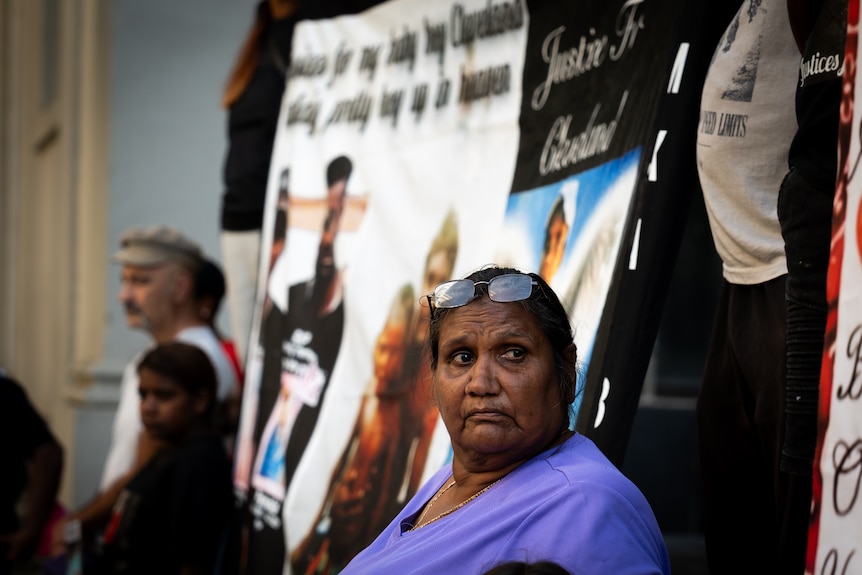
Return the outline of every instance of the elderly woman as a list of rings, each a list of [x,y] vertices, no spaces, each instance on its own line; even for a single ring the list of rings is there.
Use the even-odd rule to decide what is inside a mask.
[[[509,268],[487,267],[462,279],[442,283],[426,297],[431,308],[430,338],[433,395],[450,436],[453,450],[452,464],[441,469],[417,493],[373,543],[357,555],[341,573],[345,575],[376,573],[478,574],[507,561],[551,561],[576,574],[669,574],[670,568],[666,547],[652,510],[640,491],[612,464],[588,438],[569,430],[569,405],[574,399],[576,351],[567,314],[556,295],[540,276]]]

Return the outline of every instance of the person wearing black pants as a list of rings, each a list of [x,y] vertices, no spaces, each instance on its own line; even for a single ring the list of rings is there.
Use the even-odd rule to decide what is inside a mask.
[[[787,0],[743,0],[718,44],[704,82],[697,139],[697,167],[715,247],[722,261],[723,286],[697,404],[699,460],[702,479],[702,520],[710,575],[749,573],[801,574],[804,570],[811,495],[811,477],[782,470],[782,453],[785,448],[789,333],[786,290],[792,276],[779,216],[779,191],[787,173],[791,144],[797,135],[795,96],[798,85],[800,53],[792,29]]]

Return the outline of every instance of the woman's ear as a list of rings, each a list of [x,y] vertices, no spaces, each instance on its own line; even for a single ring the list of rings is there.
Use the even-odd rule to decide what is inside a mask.
[[[191,273],[184,269],[178,269],[173,275],[171,287],[171,294],[174,304],[181,305],[188,300],[193,299],[194,295],[193,291],[194,283],[194,279]]]
[[[214,400],[214,395],[207,390],[201,389],[194,395],[194,410],[196,414],[202,417],[207,415]]]

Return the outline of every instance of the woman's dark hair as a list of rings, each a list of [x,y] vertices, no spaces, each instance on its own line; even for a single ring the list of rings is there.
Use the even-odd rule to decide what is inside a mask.
[[[164,377],[168,378],[190,394],[195,395],[203,391],[208,393],[211,399],[208,414],[212,412],[214,406],[217,386],[215,370],[206,353],[196,346],[180,342],[173,342],[159,345],[147,352],[137,366],[138,374],[146,368]]]
[[[569,414],[569,404],[574,401],[577,381],[575,365],[578,357],[572,358],[567,355],[568,347],[574,344],[572,328],[566,310],[555,293],[543,278],[536,273],[527,274],[536,281],[537,285],[528,299],[519,302],[534,318],[551,343],[556,368],[560,381],[561,397],[565,400],[562,407],[567,423]],[[432,372],[437,367],[439,352],[439,336],[442,323],[448,313],[457,308],[433,308],[430,316],[429,339]],[[492,265],[480,269],[472,273],[465,278],[474,282],[486,282],[499,275],[524,273],[517,269]],[[477,292],[487,296],[487,283],[476,285]]]
[[[483,573],[483,575],[571,575],[565,568],[556,563],[548,561],[540,561],[532,563],[517,561],[513,561],[500,564]]]

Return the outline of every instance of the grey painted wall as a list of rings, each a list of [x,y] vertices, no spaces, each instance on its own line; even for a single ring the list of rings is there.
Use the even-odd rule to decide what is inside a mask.
[[[226,114],[220,106],[221,91],[230,68],[254,17],[256,0],[117,0],[113,4],[112,41],[110,197],[108,253],[116,251],[121,233],[130,225],[163,223],[177,226],[200,243],[209,255],[221,261],[218,239],[222,165],[226,144]],[[78,413],[76,432],[75,506],[85,502],[96,491],[108,445],[118,383],[123,365],[149,341],[144,334],[131,332],[125,325],[123,313],[115,298],[119,288],[119,269],[108,261],[104,264],[113,268],[109,274],[105,360],[97,375],[99,392]],[[223,308],[218,323],[226,331],[229,325]]]

